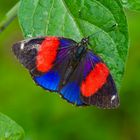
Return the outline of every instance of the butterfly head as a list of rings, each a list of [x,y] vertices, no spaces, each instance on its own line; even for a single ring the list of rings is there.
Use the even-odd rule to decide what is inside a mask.
[[[89,37],[85,37],[87,38],[83,38],[81,41],[81,45],[84,46],[88,46],[89,44]]]

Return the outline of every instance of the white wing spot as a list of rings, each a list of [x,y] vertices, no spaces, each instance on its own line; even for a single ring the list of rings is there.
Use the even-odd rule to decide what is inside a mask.
[[[116,95],[113,95],[111,99],[111,103],[116,97]]]
[[[21,50],[25,49],[24,48],[24,43],[22,43],[20,47]]]

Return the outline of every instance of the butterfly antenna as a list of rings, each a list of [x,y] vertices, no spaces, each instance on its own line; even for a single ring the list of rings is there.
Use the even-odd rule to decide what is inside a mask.
[[[108,27],[108,31],[111,31],[115,29],[118,25],[119,24],[113,24],[109,29]],[[87,38],[89,38],[93,36],[95,36],[101,32],[103,31],[101,30],[99,31],[98,31],[88,36]],[[102,25],[102,27],[103,27],[103,26]]]
[[[88,36],[87,38],[89,38],[93,36],[95,36],[103,31],[98,31]]]

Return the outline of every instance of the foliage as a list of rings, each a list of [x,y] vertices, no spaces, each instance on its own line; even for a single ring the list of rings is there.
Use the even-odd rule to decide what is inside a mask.
[[[135,10],[140,11],[140,0],[121,0],[124,7],[131,10]]]
[[[12,120],[8,117],[0,113],[0,140],[23,140],[24,132],[22,128]]]

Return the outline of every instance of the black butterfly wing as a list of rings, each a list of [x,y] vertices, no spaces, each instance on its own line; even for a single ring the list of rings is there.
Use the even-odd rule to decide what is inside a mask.
[[[89,60],[88,62],[90,66],[90,72],[88,72],[86,76],[83,80],[81,84],[81,97],[82,101],[88,105],[94,105],[101,108],[114,108],[118,107],[119,103],[119,98],[118,96],[116,87],[113,79],[109,71],[109,70],[106,65],[99,57],[95,55],[89,50],[87,53],[88,60]]]
[[[60,81],[64,74],[66,70],[68,64],[72,56],[73,49],[75,48],[76,42],[70,39],[65,38],[61,37],[42,37],[38,38],[34,38],[27,40],[22,41],[15,44],[14,45],[12,49],[18,60],[28,69],[32,76],[32,77],[37,84],[45,89],[52,91],[58,91],[58,86],[59,88]]]
[[[40,72],[36,69],[36,58],[38,51],[39,46],[40,46],[45,39],[45,37],[36,37],[38,38],[33,38],[24,40],[16,43],[13,45],[12,50],[14,54],[21,64],[23,64],[24,67],[28,69],[30,73],[33,73],[33,75],[39,75],[42,73]]]
[[[103,61],[99,57],[95,55],[89,50],[88,50],[85,55],[84,54],[77,66],[74,70],[72,74],[66,84],[61,90],[60,92],[64,98],[73,103],[77,105],[94,105],[101,108],[116,108],[119,104],[119,100],[115,84],[109,70]]]

